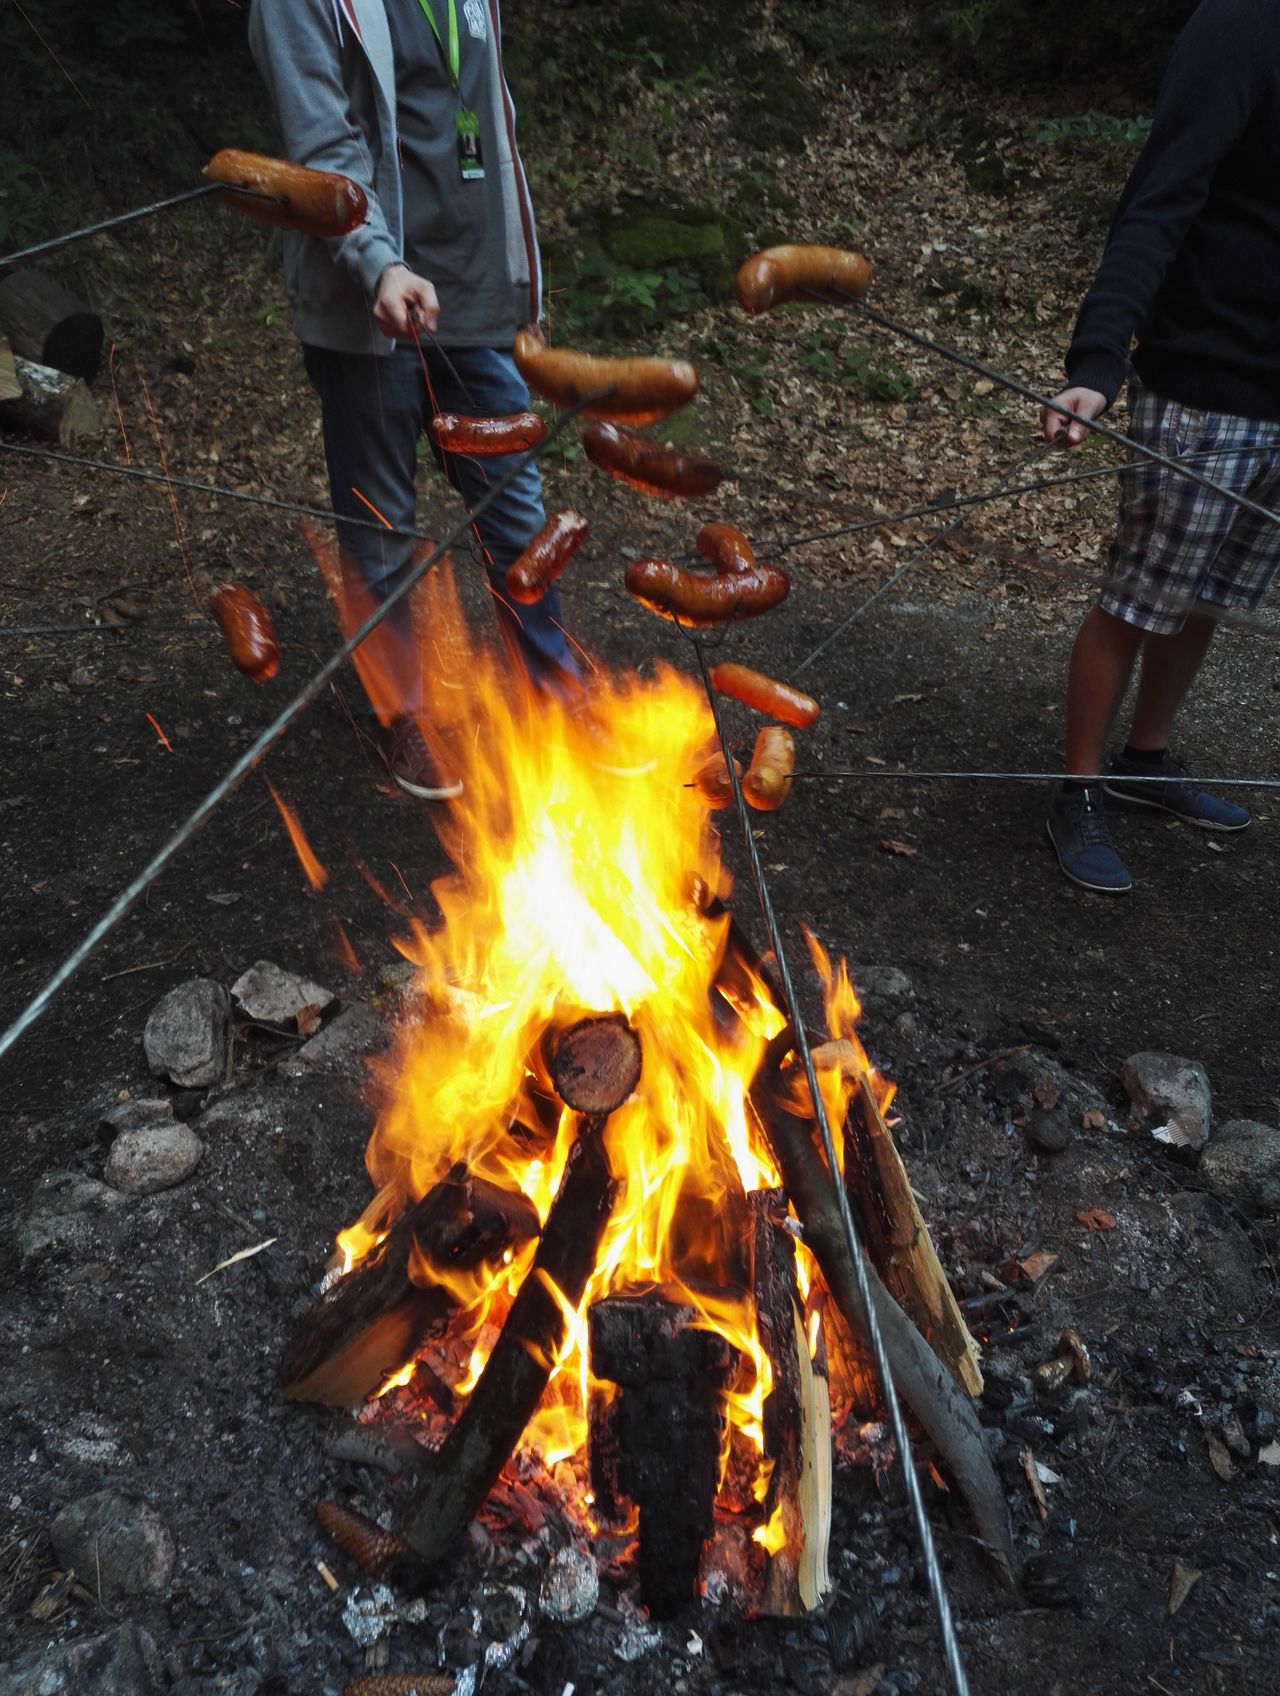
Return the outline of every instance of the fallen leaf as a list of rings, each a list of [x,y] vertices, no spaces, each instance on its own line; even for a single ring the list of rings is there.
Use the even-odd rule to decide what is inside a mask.
[[[1170,1618],[1177,1613],[1202,1575],[1201,1571],[1175,1560],[1173,1564],[1167,1612]]]
[[[1045,1251],[1037,1251],[1022,1259],[1017,1263],[1024,1276],[1031,1282],[1037,1282],[1054,1266],[1058,1263],[1058,1255]]]
[[[883,851],[901,857],[914,858],[919,856],[919,849],[900,840],[892,838],[881,839],[880,846]]]
[[[1098,1131],[1106,1129],[1107,1120],[1105,1113],[1095,1107],[1086,1111],[1082,1117],[1082,1125],[1085,1129]]]
[[[903,693],[892,698],[892,704],[918,703],[925,699],[924,693]]]
[[[1057,1105],[1060,1099],[1060,1091],[1050,1078],[1042,1077],[1034,1086],[1032,1091],[1033,1099],[1038,1107],[1045,1110],[1051,1109]]]
[[[320,1006],[309,1004],[299,1009],[296,1015],[296,1027],[299,1035],[305,1037],[313,1035],[320,1025]]]
[[[255,1256],[274,1244],[279,1238],[273,1237],[258,1244],[237,1252],[219,1263],[209,1272],[195,1281],[197,1286],[218,1273],[241,1261]]]
[[[1024,1444],[1021,1451],[1021,1464],[1036,1511],[1042,1523],[1048,1523],[1048,1506],[1035,1458],[1029,1446]]]
[[[1090,1208],[1076,1212],[1075,1217],[1076,1221],[1089,1231],[1108,1231],[1115,1228],[1116,1220],[1114,1215],[1100,1208]]]
[[[1210,1465],[1217,1476],[1224,1483],[1229,1482],[1234,1478],[1236,1470],[1226,1446],[1216,1432],[1206,1429],[1205,1436]]]
[[[887,805],[882,808],[877,816],[877,821],[881,823],[905,819],[907,815],[906,810],[891,805]]]
[[[208,892],[205,897],[209,902],[224,906],[228,906],[236,903],[242,899],[241,893],[232,891],[221,891],[217,892]]]

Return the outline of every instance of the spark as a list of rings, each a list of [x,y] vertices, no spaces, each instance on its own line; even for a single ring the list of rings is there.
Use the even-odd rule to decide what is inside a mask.
[[[263,780],[277,807],[306,876],[313,890],[319,891],[328,880],[328,872],[319,861],[311,847],[295,812],[284,800],[269,779],[263,773]]]
[[[18,0],[13,0],[14,7],[36,36],[54,64],[89,111],[94,110],[74,79],[66,68],[36,25],[27,14]]]
[[[148,711],[145,716],[153,728],[158,738],[165,750],[172,754],[174,749],[158,720]]]
[[[362,504],[390,531],[395,528],[379,509],[356,487],[352,486],[351,491]]]
[[[158,452],[162,471],[172,513],[177,543],[186,580],[198,610],[204,611],[193,581],[188,552],[175,490],[169,474],[166,455],[157,419],[146,380],[139,369],[139,379],[146,409]]]

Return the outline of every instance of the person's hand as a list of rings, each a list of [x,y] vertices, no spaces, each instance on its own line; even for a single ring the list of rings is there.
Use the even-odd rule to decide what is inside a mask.
[[[1084,387],[1071,387],[1056,396],[1052,406],[1046,405],[1041,409],[1041,421],[1044,438],[1049,444],[1077,448],[1089,433],[1088,425],[1077,419],[1068,419],[1053,408],[1057,406],[1065,407],[1090,419],[1096,418],[1106,409],[1108,402],[1103,393]]]
[[[412,339],[415,326],[434,335],[438,325],[440,312],[437,294],[431,282],[415,273],[405,265],[397,263],[389,266],[382,272],[373,306],[373,316],[380,330],[391,339]]]

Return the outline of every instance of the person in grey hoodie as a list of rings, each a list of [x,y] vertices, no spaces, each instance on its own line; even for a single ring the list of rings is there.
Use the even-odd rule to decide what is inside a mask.
[[[251,51],[271,94],[288,158],[304,166],[341,173],[358,183],[368,196],[369,219],[344,237],[327,240],[287,231],[284,237],[285,283],[308,374],[320,398],[327,467],[343,562],[377,599],[392,590],[412,559],[418,442],[433,411],[495,417],[528,409],[529,395],[510,355],[516,328],[541,316],[541,277],[533,209],[515,138],[515,112],[502,70],[499,0],[254,0],[249,29]],[[505,644],[536,686],[566,697],[580,686],[555,587],[534,607],[514,607],[504,591],[507,569],[545,522],[539,474],[531,463],[477,522],[476,530]],[[416,645],[407,600],[388,616],[410,683],[393,716],[382,706],[384,752],[397,783],[412,794],[438,800],[461,791],[456,775],[440,770],[421,733]],[[469,507],[505,472],[507,459],[478,461],[435,455]]]

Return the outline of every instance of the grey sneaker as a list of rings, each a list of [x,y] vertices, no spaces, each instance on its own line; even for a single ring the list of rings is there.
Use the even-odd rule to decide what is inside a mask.
[[[1113,757],[1104,787],[1107,795],[1128,806],[1150,808],[1168,813],[1182,821],[1202,829],[1229,832],[1246,828],[1252,820],[1246,808],[1203,790],[1189,778],[1182,763],[1166,751],[1160,766],[1125,760],[1122,753]],[[1147,782],[1133,782],[1134,778],[1146,778]]]
[[[1075,790],[1060,790],[1053,799],[1046,829],[1063,872],[1070,880],[1087,889],[1107,893],[1126,893],[1132,888],[1132,881],[1115,848],[1109,829],[1101,786],[1094,784]]]
[[[462,793],[463,781],[452,774],[442,771],[414,719],[408,718],[394,722],[384,731],[382,739],[383,757],[396,784],[407,793],[424,800],[443,800],[452,798]]]

